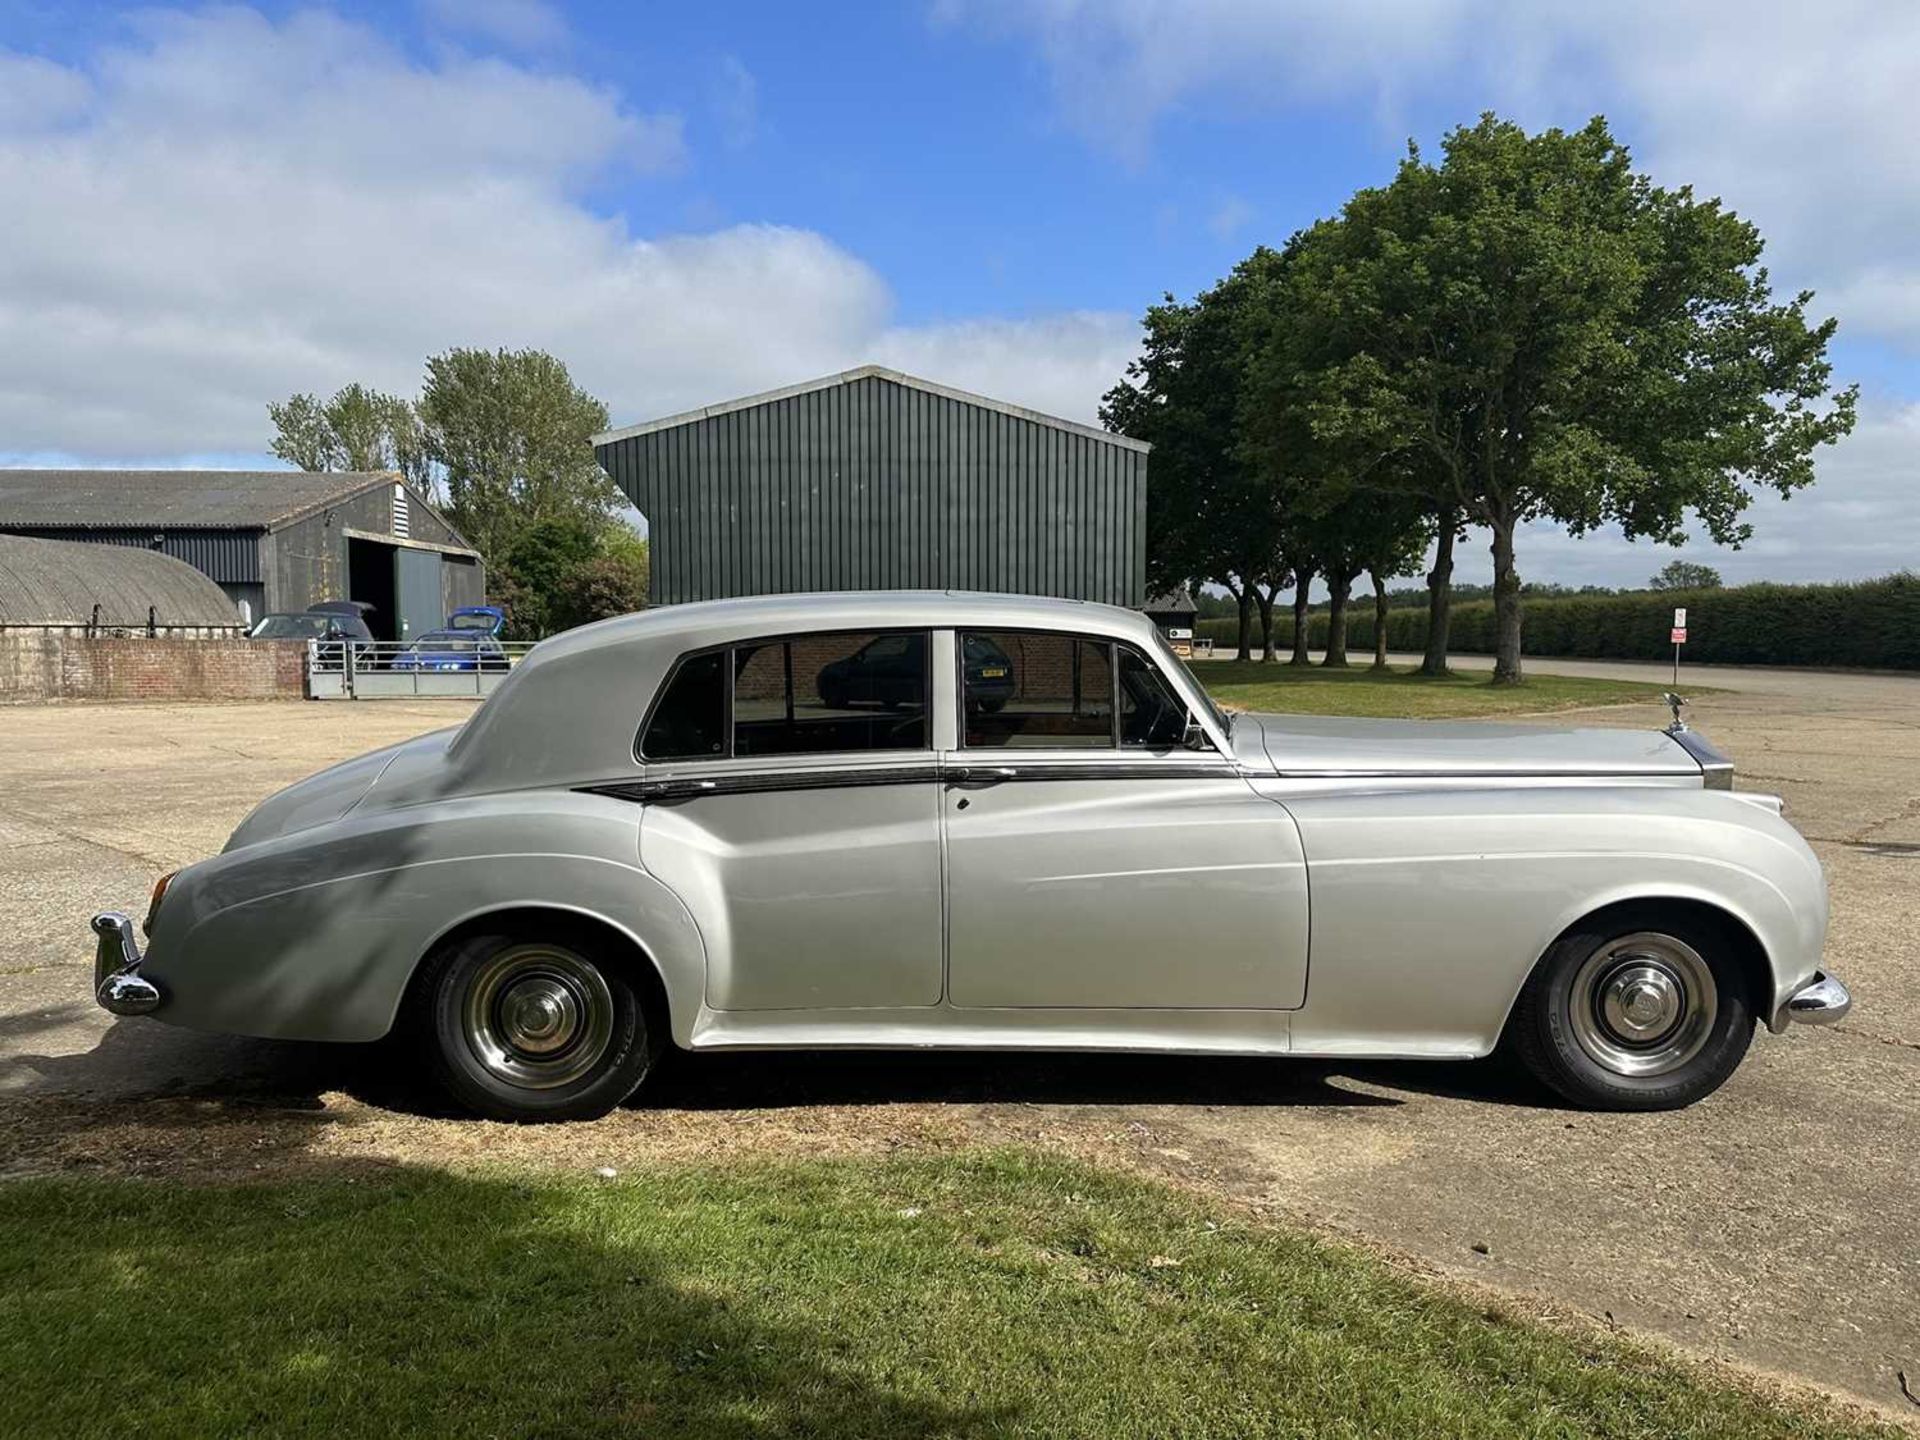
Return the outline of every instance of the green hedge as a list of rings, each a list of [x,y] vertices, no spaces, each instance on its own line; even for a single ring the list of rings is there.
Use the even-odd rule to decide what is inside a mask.
[[[1682,659],[1702,663],[1920,669],[1920,574],[1907,573],[1850,584],[1790,586],[1764,583],[1700,592],[1639,592],[1619,595],[1540,598],[1524,602],[1523,649],[1526,654],[1567,657],[1669,660],[1671,609],[1680,604],[1689,610],[1689,640]],[[1462,654],[1490,654],[1494,647],[1493,606],[1488,600],[1455,603],[1452,614],[1451,649]],[[1425,648],[1428,614],[1421,607],[1391,610],[1388,617],[1388,644],[1395,651],[1418,652]],[[1372,596],[1364,596],[1350,610],[1349,653],[1368,654],[1374,645]],[[1224,647],[1235,644],[1236,619],[1202,621],[1197,630]],[[1275,625],[1283,652],[1291,641],[1291,610],[1275,609]],[[1328,617],[1320,612],[1310,618],[1310,639],[1316,650],[1324,645]]]

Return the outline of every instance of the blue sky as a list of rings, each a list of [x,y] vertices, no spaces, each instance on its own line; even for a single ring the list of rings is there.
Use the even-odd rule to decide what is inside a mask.
[[[359,379],[411,392],[425,355],[454,344],[539,344],[563,356],[622,423],[872,360],[1084,419],[1126,362],[1140,310],[1167,289],[1184,296],[1388,174],[1410,136],[1431,147],[1445,128],[1491,107],[1537,127],[1606,112],[1657,178],[1718,194],[1762,225],[1780,288],[1813,287],[1843,325],[1835,360],[1864,390],[1860,431],[1826,457],[1814,493],[1756,507],[1757,542],[1739,555],[1687,548],[1735,577],[1821,578],[1886,572],[1920,553],[1920,180],[1903,148],[1920,120],[1920,7],[1849,0],[1821,12],[1776,0],[1680,7],[1630,0],[1606,8],[1515,0],[1185,0],[946,0],[900,5],[555,6],[531,0],[136,8],[0,2],[0,210],[22,219],[0,229],[0,459],[81,463],[254,459],[265,448],[267,400]],[[1538,530],[1521,553],[1534,577],[1614,583],[1641,579],[1671,552]]]

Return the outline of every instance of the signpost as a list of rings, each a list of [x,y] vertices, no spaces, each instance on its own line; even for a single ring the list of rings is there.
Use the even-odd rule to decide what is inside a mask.
[[[1673,614],[1673,621],[1671,633],[1671,641],[1674,647],[1673,682],[1677,690],[1681,648],[1687,641],[1687,612],[1685,607],[1675,607]]]

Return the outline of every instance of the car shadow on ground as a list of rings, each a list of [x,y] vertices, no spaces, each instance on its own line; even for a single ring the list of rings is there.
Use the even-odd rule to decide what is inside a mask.
[[[627,1109],[634,1112],[766,1111],[832,1106],[1031,1104],[1326,1108],[1394,1108],[1419,1095],[1499,1105],[1555,1107],[1556,1099],[1503,1058],[1468,1062],[1373,1062],[1185,1055],[894,1051],[705,1053],[669,1051]],[[52,1055],[31,1053],[35,1033],[58,1027],[64,1017],[0,1017],[0,1097],[22,1100],[48,1094],[98,1101],[194,1099],[245,1107],[319,1110],[327,1093],[339,1092],[381,1109],[426,1119],[460,1115],[396,1040],[368,1046],[267,1041],[194,1032],[140,1020],[116,1020],[90,1050]]]

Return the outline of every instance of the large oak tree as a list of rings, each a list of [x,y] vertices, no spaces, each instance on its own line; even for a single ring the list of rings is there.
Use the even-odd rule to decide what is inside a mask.
[[[1522,622],[1514,532],[1523,521],[1550,518],[1577,534],[1613,522],[1627,534],[1677,543],[1691,511],[1717,543],[1737,545],[1751,532],[1741,515],[1758,489],[1788,494],[1813,480],[1812,453],[1851,430],[1855,390],[1832,388],[1827,349],[1835,322],[1809,323],[1810,292],[1775,301],[1756,228],[1714,201],[1653,184],[1598,117],[1579,131],[1530,133],[1489,115],[1448,135],[1437,166],[1412,149],[1390,185],[1357,192],[1338,219],[1314,227],[1297,246],[1288,281],[1295,315],[1312,331],[1322,362],[1311,410],[1316,431],[1330,443],[1371,454],[1435,495],[1436,507],[1491,530],[1497,624],[1496,681],[1520,681]]]

